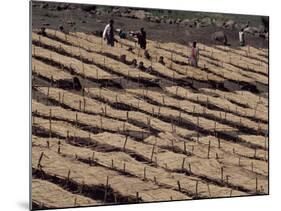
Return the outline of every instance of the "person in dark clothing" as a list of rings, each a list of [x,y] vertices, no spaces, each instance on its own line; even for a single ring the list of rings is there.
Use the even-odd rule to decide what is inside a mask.
[[[126,39],[127,35],[125,31],[121,30],[119,32],[119,37],[122,39]]]
[[[114,40],[115,42],[114,35],[114,25],[113,27],[114,21],[111,19],[109,22],[109,24],[107,24],[103,32],[103,38],[107,40],[107,44],[113,46],[114,46]]]
[[[41,27],[40,32],[39,30],[38,35],[46,36],[47,35],[45,30],[47,29],[45,27]]]
[[[82,88],[82,86],[78,77],[74,77],[73,80],[73,89],[78,90],[76,91],[80,91]]]
[[[142,29],[141,27],[140,32],[134,33],[136,32],[131,32],[132,35],[137,37],[138,41],[138,43],[142,49],[146,49],[146,32],[145,32],[143,27]]]

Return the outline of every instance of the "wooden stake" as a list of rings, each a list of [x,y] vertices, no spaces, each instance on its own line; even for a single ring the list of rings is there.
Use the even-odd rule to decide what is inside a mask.
[[[154,151],[155,147],[155,143],[152,148],[152,150],[150,158],[150,162],[152,162]]]
[[[77,112],[75,117],[76,121],[76,127],[78,127],[78,114]]]
[[[93,158],[89,157],[89,165],[92,166],[92,159]]]
[[[210,157],[210,152],[211,144],[209,139],[208,149],[207,156],[208,160]]]
[[[113,170],[114,166],[114,160],[112,158],[111,163],[111,167]]]
[[[61,152],[61,145],[60,147],[61,143],[62,142],[58,141],[58,154],[62,153]]]
[[[86,100],[87,99],[83,98],[83,109],[84,113],[86,109]]]
[[[231,176],[227,175],[226,176],[226,183],[230,182],[229,181],[229,177]]]
[[[221,167],[221,179],[223,182],[224,178],[223,171],[223,167]]]
[[[125,149],[127,141],[128,137],[129,136],[126,136],[125,141],[123,147],[123,151],[125,151],[126,147]]]
[[[104,201],[105,203],[107,199],[107,195],[109,180],[109,176],[107,176],[105,189],[104,194]]]
[[[58,100],[60,105],[61,103],[61,93],[59,91],[58,96],[59,94],[58,98],[60,98]]]
[[[182,163],[182,171],[184,171],[184,167],[185,161],[186,158],[184,156]]]
[[[181,193],[181,187],[179,179],[177,182],[178,188],[178,189]]]
[[[258,191],[258,180],[257,176],[255,180],[256,182],[256,194]]]
[[[198,187],[199,181],[197,179],[196,183],[196,187],[195,194],[196,192],[196,197],[198,197]]]
[[[47,90],[47,95],[49,98],[49,89],[50,89],[48,85]]]
[[[124,161],[123,166],[123,171],[125,174],[126,170],[126,163]]]
[[[189,168],[189,173],[192,173],[191,164],[191,163],[188,164]]]
[[[136,202],[139,202],[139,194],[140,193],[136,192]]]
[[[79,109],[81,112],[81,100],[79,100]]]
[[[69,131],[67,129],[67,135],[66,138],[68,142],[69,139]]]
[[[100,129],[104,128],[103,127],[102,115],[101,117],[100,115]]]
[[[143,177],[144,175],[144,180],[146,180],[146,167],[144,167],[144,172]]]
[[[52,111],[50,108],[49,113],[49,137],[53,136],[52,135],[52,124],[51,120],[52,116]]]
[[[39,158],[37,166],[39,168],[43,167],[41,165],[41,163],[42,159],[44,155],[44,152],[42,152]]]
[[[67,177],[67,185],[69,183],[70,179],[70,175],[71,171],[69,169]]]
[[[209,185],[209,183],[207,183],[208,192],[209,194],[209,198],[211,198],[211,193]]]

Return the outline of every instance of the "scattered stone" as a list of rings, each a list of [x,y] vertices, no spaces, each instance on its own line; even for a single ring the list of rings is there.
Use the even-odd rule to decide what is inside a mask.
[[[60,24],[59,29],[62,33],[64,30],[64,29],[63,25],[61,25]]]
[[[60,11],[68,9],[68,7],[71,5],[67,3],[59,3],[61,4],[57,5],[55,9],[58,11]]]
[[[190,20],[189,19],[185,19],[181,21],[181,25],[189,25],[190,24]]]
[[[170,24],[174,24],[175,22],[175,20],[170,18],[168,19],[166,19],[166,23]]]
[[[165,65],[164,58],[163,56],[160,56],[158,60],[159,63],[163,65]]]
[[[150,73],[153,69],[152,70],[152,66],[149,66],[146,70],[146,72]]]
[[[131,48],[130,46],[127,50],[130,52],[134,51],[133,50],[132,46]]]
[[[223,27],[224,23],[224,21],[220,20],[215,20],[214,19],[213,24],[218,27]]]
[[[212,36],[212,40],[216,41],[225,45],[227,45],[227,38],[224,32],[222,31],[218,31],[214,33],[210,36]]]
[[[39,32],[36,34],[40,35],[45,36],[47,35],[45,31],[47,29],[45,27],[41,27]]]
[[[84,11],[88,12],[96,10],[96,6],[94,5],[81,5],[81,9]]]
[[[76,23],[73,21],[67,21],[67,24],[71,26],[74,26]]]
[[[98,31],[94,31],[93,34],[94,35],[100,37],[102,37],[103,31],[97,30]]]
[[[264,36],[267,41],[269,38],[269,32],[265,32],[267,33],[264,33]]]
[[[265,33],[266,31],[265,26],[261,25],[260,24],[257,28],[258,33]]]
[[[47,8],[49,6],[48,3],[42,3],[40,6],[41,9]]]
[[[199,20],[199,23],[200,27],[204,27],[212,25],[212,19],[208,17],[204,17],[206,18],[202,18],[200,22]]]
[[[146,51],[145,49],[144,54],[144,55],[146,59],[150,59],[151,57],[147,49]]]
[[[142,70],[146,70],[145,69],[143,62],[141,62],[143,61],[139,62],[138,69]]]
[[[161,21],[161,19],[157,16],[153,16],[149,17],[149,19],[150,22],[160,23]]]
[[[78,90],[76,91],[80,91],[82,88],[80,81],[78,77],[74,77],[73,80],[73,89]]]
[[[178,18],[177,20],[176,18],[175,24],[180,24],[182,21],[182,19]]]
[[[123,12],[120,14],[122,17],[126,17],[131,18],[144,20],[145,19],[150,19],[148,18],[152,16],[150,12],[147,12],[143,10],[131,10],[129,11]]]
[[[137,67],[137,60],[135,59],[133,59],[131,63],[131,66],[136,67]]]
[[[125,63],[126,63],[126,55],[122,54],[120,57],[120,62]]]
[[[254,35],[256,33],[258,33],[258,29],[255,27],[248,27],[244,29],[244,32],[249,34]]]
[[[236,23],[235,21],[231,20],[228,21],[223,24],[223,27],[229,29],[233,29]]]

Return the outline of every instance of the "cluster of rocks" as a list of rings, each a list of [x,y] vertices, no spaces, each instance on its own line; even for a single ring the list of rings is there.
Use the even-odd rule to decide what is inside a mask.
[[[123,17],[142,20],[150,22],[165,24],[175,24],[186,27],[195,28],[201,28],[206,27],[213,26],[224,29],[235,30],[239,30],[244,29],[244,32],[250,34],[254,36],[261,37],[268,39],[268,33],[263,24],[257,27],[249,26],[249,23],[245,24],[237,23],[233,20],[226,20],[226,21],[209,17],[196,18],[190,19],[172,18],[165,15],[161,16],[156,16],[152,14],[152,13],[142,9],[133,9],[122,7],[115,7],[107,9],[106,10],[97,8],[97,6],[93,5],[70,4],[68,3],[46,3],[48,2],[41,3],[37,3],[33,3],[33,7],[47,8],[50,10],[54,10],[58,11],[65,10],[72,10],[77,9],[82,10],[92,15],[98,15],[109,14],[113,16]]]
[[[216,19],[208,17],[188,19],[179,19],[181,18],[174,19],[164,15],[162,16],[155,16],[150,12],[143,10],[136,10],[128,8],[114,8],[110,13],[115,16],[139,19],[151,22],[167,24],[177,24],[183,26],[187,26],[191,28],[193,27],[200,28],[204,27],[213,26],[224,29],[237,30],[245,29],[244,30],[244,32],[255,36],[259,36],[263,37],[268,38],[268,33],[264,26],[262,25],[257,26],[259,27],[249,26],[249,23],[238,23],[233,20],[227,20],[225,21],[220,19]]]

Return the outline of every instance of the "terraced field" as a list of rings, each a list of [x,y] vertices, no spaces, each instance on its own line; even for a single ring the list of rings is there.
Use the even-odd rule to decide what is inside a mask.
[[[187,64],[190,47],[172,43],[159,43],[148,40],[148,49],[151,59],[145,58],[143,50],[130,40],[118,40],[115,47],[108,47],[100,37],[79,32],[66,34],[46,28],[46,35],[41,36],[35,28],[32,34],[32,201],[34,209],[133,203],[159,201],[197,199],[268,194],[268,50],[255,48],[248,46],[237,49],[228,47],[199,45],[200,51],[199,68],[194,68]],[[164,64],[158,62],[161,55],[164,59]],[[143,67],[139,67],[139,62],[143,62]],[[77,86],[77,78],[82,86]]]

